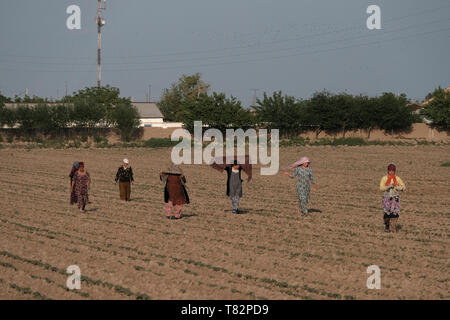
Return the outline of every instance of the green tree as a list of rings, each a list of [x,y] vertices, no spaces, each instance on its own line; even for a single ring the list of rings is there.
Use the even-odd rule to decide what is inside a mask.
[[[44,131],[51,131],[52,129],[56,129],[52,120],[52,108],[47,105],[48,104],[43,103],[39,103],[34,107],[30,108],[31,110],[30,116],[31,116],[33,124],[33,129],[38,129]]]
[[[130,140],[132,132],[139,127],[140,121],[140,116],[138,110],[132,105],[130,101],[125,101],[118,104],[114,109],[112,113],[112,122],[115,128],[119,129],[121,133],[122,139],[126,141]]]
[[[242,107],[241,102],[234,97],[226,98],[226,95],[223,93],[218,93],[214,92],[212,97],[213,105],[213,111],[210,115],[207,124],[211,127],[221,130],[223,132],[229,128],[241,128],[245,130],[254,125],[253,118],[249,110]]]
[[[72,118],[74,121],[77,127],[81,127],[94,128],[98,126],[102,126],[106,125],[107,112],[107,108],[104,104],[100,103],[91,103],[87,100],[83,101],[84,100],[78,101],[77,99],[74,103]]]
[[[5,103],[12,101],[7,97],[2,95],[0,91],[0,128],[1,128],[9,123],[11,118],[11,110],[5,107]]]
[[[5,96],[1,94],[1,91],[0,93],[0,106],[1,108],[4,104],[5,103],[9,103],[13,101],[8,97]]]
[[[405,94],[397,95],[393,93],[383,93],[378,99],[378,107],[377,109],[379,121],[378,125],[380,129],[387,131],[404,130],[410,129],[414,119],[411,112],[407,106],[408,100]]]
[[[235,128],[241,128],[245,130],[254,125],[253,117],[249,110],[243,108],[240,101],[239,101],[234,97],[226,98],[225,93],[218,93],[214,92],[212,96],[202,94],[198,97],[194,97],[183,102],[183,113],[181,114],[184,126],[188,131],[193,132],[194,126],[194,121],[202,121],[202,123],[210,128],[215,128],[225,133],[226,129]]]
[[[10,128],[14,127],[16,123],[16,115],[13,109],[7,108],[4,104],[0,102],[0,128],[6,125],[7,126]]]
[[[73,120],[72,117],[74,115],[73,106],[70,104],[57,104],[59,105],[54,106],[51,111],[52,123],[54,124],[55,128],[65,128],[69,126]]]
[[[15,95],[14,100],[15,103],[46,103],[50,102],[48,98],[45,98],[37,96],[31,96],[25,95],[24,98],[19,97],[21,96]]]
[[[120,97],[120,89],[108,85],[99,88],[97,87],[87,87],[74,93],[74,96],[66,96],[60,101],[63,103],[72,103],[74,106],[74,113],[73,118],[77,126],[93,128],[98,125],[105,126],[111,125],[114,120],[113,115],[114,107],[131,99]]]
[[[359,111],[359,115],[358,128],[367,130],[367,138],[370,138],[370,135],[373,129],[378,128],[383,116],[382,110],[381,112],[380,108],[380,104],[378,98],[359,95],[357,98],[357,103]]]
[[[337,124],[337,128],[342,131],[344,139],[347,131],[351,130],[360,129],[362,120],[360,116],[361,112],[361,97],[356,97],[346,93],[341,93],[331,97],[331,104],[335,112],[336,116],[335,120]]]
[[[272,93],[274,94],[270,98],[265,92],[262,100],[257,99],[257,105],[253,107],[255,111],[258,124],[269,129],[278,129],[281,136],[290,136],[297,135],[302,130],[303,130],[308,123],[308,117],[306,107],[306,103],[303,101],[297,101],[293,96],[283,95],[281,91]]]
[[[339,107],[336,100],[333,100],[333,94],[325,90],[323,91],[314,93],[312,97],[308,102],[307,107],[309,117],[311,124],[316,126],[316,137],[322,130],[329,131],[336,131],[340,129],[342,124],[340,118],[341,113],[338,107]]]
[[[35,124],[34,121],[34,117],[33,113],[35,109],[27,105],[18,105],[16,109],[14,111],[16,119],[18,125],[21,130],[29,133],[33,129]]]
[[[421,112],[421,115],[425,116],[427,119],[431,120],[433,125],[445,129],[450,129],[450,93],[439,87],[439,88],[435,90],[433,94],[432,99]]]
[[[172,84],[170,89],[164,89],[161,100],[158,104],[159,109],[163,114],[166,121],[183,121],[184,109],[186,100],[190,102],[204,94],[207,94],[210,86],[203,81],[199,72],[192,75],[182,75],[177,82]]]

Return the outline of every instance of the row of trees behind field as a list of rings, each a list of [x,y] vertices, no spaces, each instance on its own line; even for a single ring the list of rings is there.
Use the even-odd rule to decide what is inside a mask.
[[[248,109],[244,108],[239,100],[233,97],[228,98],[222,93],[207,94],[209,86],[201,80],[200,73],[189,76],[183,76],[168,89],[164,91],[159,106],[166,120],[183,122],[188,130],[192,130],[194,120],[202,120],[203,124],[223,131],[227,128],[238,127],[242,128],[257,127],[264,127],[270,129],[279,129],[282,136],[295,136],[304,131],[313,130],[318,134],[322,131],[345,133],[350,130],[363,129],[367,130],[369,137],[372,129],[379,129],[389,131],[409,130],[413,122],[422,122],[421,117],[411,111],[408,107],[409,101],[405,94],[397,95],[390,93],[385,93],[377,97],[369,97],[365,95],[353,95],[346,93],[333,94],[327,91],[315,92],[310,99],[305,100],[284,94],[280,91],[275,92],[271,95],[264,93],[263,99],[256,99],[256,105]]]
[[[0,126],[6,125],[11,128],[17,127],[21,133],[33,134],[37,130],[43,133],[57,133],[66,128],[82,128],[86,129],[103,128],[118,128],[125,139],[129,139],[133,130],[139,126],[139,114],[135,107],[133,107],[129,98],[121,98],[119,89],[107,86],[99,88],[95,87],[90,88],[86,88],[75,93],[71,96],[66,96],[59,101],[55,102],[51,102],[44,98],[36,97],[26,97],[23,99],[16,97],[13,102],[10,98],[0,96]],[[10,103],[15,102],[15,108],[6,108],[4,103]]]
[[[376,97],[343,93],[334,94],[324,90],[313,94],[310,99],[299,99],[278,91],[269,96],[266,92],[251,108],[244,108],[239,100],[232,96],[228,97],[223,93],[213,92],[209,95],[209,85],[201,79],[201,75],[197,73],[189,76],[184,75],[169,88],[165,89],[158,105],[166,121],[182,122],[185,128],[192,132],[194,121],[202,121],[204,125],[224,131],[229,128],[246,128],[256,127],[280,130],[280,135],[285,137],[294,136],[305,131],[314,130],[318,135],[321,131],[345,133],[351,130],[363,129],[368,131],[368,138],[372,129],[380,129],[388,132],[409,130],[414,122],[422,122],[421,117],[410,110],[408,98],[403,94],[384,93]],[[110,127],[119,129],[126,140],[139,125],[140,113],[132,106],[130,98],[121,98],[119,89],[107,86],[99,88],[86,88],[66,97],[55,103],[51,103],[44,98],[30,97],[10,99],[0,95],[0,126],[16,127],[25,132],[38,129],[47,133],[66,127],[86,128]],[[433,125],[450,130],[450,92],[438,88],[428,96],[433,98],[422,111],[421,115],[434,122]],[[4,102],[16,102],[17,108],[4,108]],[[34,107],[24,103],[35,103]]]

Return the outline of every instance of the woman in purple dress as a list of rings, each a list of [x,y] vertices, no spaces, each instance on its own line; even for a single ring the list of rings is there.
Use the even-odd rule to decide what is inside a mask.
[[[78,207],[80,211],[85,212],[85,207],[89,200],[88,197],[88,190],[90,189],[90,185],[91,181],[89,172],[84,168],[84,163],[80,161],[78,170],[75,174],[72,184],[72,191],[75,190],[78,201]]]

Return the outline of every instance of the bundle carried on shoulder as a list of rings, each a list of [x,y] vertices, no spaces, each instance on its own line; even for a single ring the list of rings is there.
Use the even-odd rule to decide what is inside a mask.
[[[225,156],[221,157],[216,157],[210,164],[211,167],[219,171],[223,171],[225,168],[235,166],[233,165],[239,164],[248,177],[247,181],[249,182],[252,178],[252,166],[249,155],[241,156],[236,155],[233,157],[229,157]]]

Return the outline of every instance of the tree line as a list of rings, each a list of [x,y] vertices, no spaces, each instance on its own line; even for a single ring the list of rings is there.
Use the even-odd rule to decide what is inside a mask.
[[[182,122],[185,128],[193,132],[194,121],[201,121],[208,127],[219,129],[223,132],[229,128],[240,128],[245,129],[253,127],[272,129],[279,129],[282,137],[296,136],[305,131],[313,130],[318,134],[323,131],[330,133],[342,133],[344,137],[347,131],[361,129],[366,130],[369,138],[372,129],[380,129],[388,132],[409,130],[414,122],[422,122],[421,116],[431,120],[434,126],[450,130],[450,92],[438,88],[428,97],[432,99],[419,115],[412,112],[408,106],[409,102],[405,94],[384,93],[376,98],[365,95],[353,95],[346,93],[331,93],[326,90],[314,93],[309,99],[299,99],[278,91],[269,96],[266,92],[251,108],[244,108],[239,100],[232,96],[228,97],[223,93],[209,92],[210,86],[202,80],[200,73],[188,76],[184,75],[169,88],[164,90],[158,106],[163,114],[165,121],[173,121]],[[0,126],[17,127],[24,132],[31,132],[37,129],[48,133],[66,127],[85,128],[109,127],[119,129],[123,138],[129,139],[132,133],[139,125],[140,113],[132,106],[130,98],[121,98],[119,89],[108,86],[99,88],[95,87],[82,89],[70,96],[66,96],[55,103],[50,103],[47,99],[38,97],[15,97],[14,101],[0,94]],[[17,108],[5,108],[4,103],[16,102]],[[34,102],[34,106],[25,104]]]
[[[280,91],[274,93],[270,96],[265,92],[262,99],[257,99],[256,104],[249,109],[244,108],[238,100],[232,96],[228,98],[224,93],[218,93],[206,94],[209,86],[201,80],[200,73],[189,76],[183,76],[168,89],[163,92],[162,98],[158,104],[166,120],[182,122],[187,129],[192,132],[194,120],[200,120],[206,125],[223,131],[229,128],[243,128],[256,127],[280,130],[280,135],[286,137],[295,136],[304,131],[313,130],[318,134],[322,131],[331,132],[342,132],[344,136],[348,130],[366,129],[369,137],[372,129],[381,129],[386,131],[409,130],[413,122],[421,122],[420,116],[412,113],[408,106],[409,102],[405,94],[397,95],[390,93],[385,93],[377,97],[370,97],[363,95],[353,95],[346,93],[333,94],[327,91],[316,92],[309,100],[303,100],[284,94]]]
[[[31,134],[37,130],[43,133],[53,133],[69,127],[74,128],[85,128],[89,129],[98,128],[115,128],[119,130],[123,138],[127,140],[135,129],[139,126],[139,120],[140,116],[137,110],[131,103],[130,98],[121,98],[119,89],[110,86],[100,87],[101,88],[94,87],[82,89],[70,96],[66,96],[56,102],[50,103],[47,99],[38,97],[26,97],[23,99],[16,97],[14,101],[11,99],[0,95],[0,127],[7,126],[11,128],[18,127],[20,132]],[[13,108],[7,107],[4,104],[13,102],[17,105]]]

